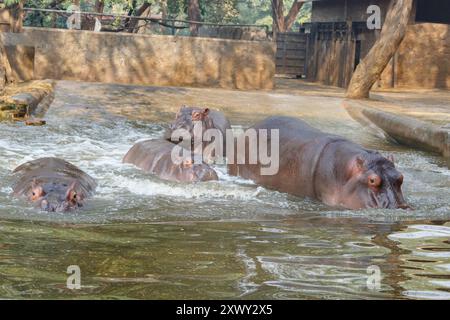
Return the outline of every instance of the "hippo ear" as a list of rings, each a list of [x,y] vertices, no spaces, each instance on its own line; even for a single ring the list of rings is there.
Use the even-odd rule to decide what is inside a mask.
[[[395,160],[393,155],[388,155],[387,158],[388,160],[394,164],[395,164]]]
[[[34,189],[38,187],[39,186],[35,178],[32,180],[31,187],[33,189]]]
[[[192,120],[195,121],[203,121],[208,115],[210,111],[209,108],[205,108],[204,110],[200,111],[193,111],[192,114]]]
[[[192,113],[192,121],[202,121],[203,119],[203,114],[202,112],[194,111]]]
[[[361,156],[356,156],[351,162],[349,166],[349,170],[348,173],[349,177],[351,177],[359,175],[364,172],[365,168],[365,162],[363,157]]]
[[[193,164],[193,160],[191,159],[185,159],[182,164],[182,167],[185,168],[191,168]]]
[[[34,178],[31,187],[30,197],[32,201],[36,201],[37,200],[44,196],[45,196],[45,194],[44,190],[41,185],[40,186]]]
[[[363,158],[361,156],[357,156],[355,160],[355,163],[357,168],[362,171],[364,170],[364,166],[365,162]]]

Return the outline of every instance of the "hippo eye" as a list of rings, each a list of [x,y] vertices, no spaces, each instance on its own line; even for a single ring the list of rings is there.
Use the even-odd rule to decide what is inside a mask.
[[[45,192],[39,187],[32,189],[31,192],[31,200],[35,201],[36,200],[41,197],[45,195]]]

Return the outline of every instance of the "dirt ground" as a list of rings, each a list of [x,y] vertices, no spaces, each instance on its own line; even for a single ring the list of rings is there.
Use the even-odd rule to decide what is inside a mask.
[[[388,90],[376,90],[371,92],[371,100],[365,100],[360,103],[386,111],[398,114],[417,118],[424,121],[428,121],[446,128],[450,129],[450,90],[426,89],[421,90],[415,89],[392,89]],[[299,95],[313,95],[339,98],[344,99],[345,91],[344,89],[307,82],[303,80],[281,78],[277,78],[277,88],[273,91],[278,92],[284,92]]]

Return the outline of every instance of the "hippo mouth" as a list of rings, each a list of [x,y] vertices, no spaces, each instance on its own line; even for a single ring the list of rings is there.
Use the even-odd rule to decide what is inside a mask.
[[[40,204],[40,208],[44,211],[49,212],[66,212],[76,208],[67,201],[57,202],[51,202],[45,199],[43,199]],[[82,205],[78,205],[77,207],[81,206]]]
[[[388,199],[390,198],[387,195],[383,194],[377,194],[373,191],[369,191],[371,203],[372,204],[368,205],[369,208],[382,209],[401,209],[408,210],[406,209],[411,209],[413,208],[406,203],[402,201]]]

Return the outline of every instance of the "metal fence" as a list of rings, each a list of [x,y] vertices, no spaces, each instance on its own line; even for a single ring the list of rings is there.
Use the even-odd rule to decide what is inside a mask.
[[[267,25],[231,24],[222,24],[165,18],[150,16],[146,17],[101,13],[48,9],[28,8],[24,8],[24,26],[55,28],[68,29],[68,21],[79,19],[79,25],[74,24],[74,29],[90,30],[102,32],[118,32],[141,33],[165,35],[194,36],[229,39],[262,41],[271,39],[271,34]]]

